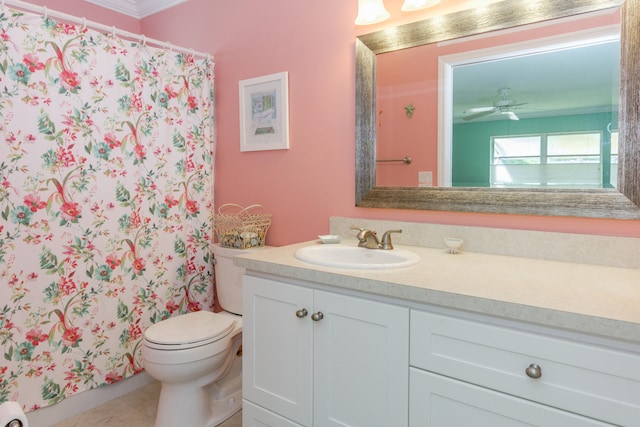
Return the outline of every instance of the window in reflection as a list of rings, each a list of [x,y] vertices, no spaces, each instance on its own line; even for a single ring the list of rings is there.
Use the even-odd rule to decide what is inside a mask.
[[[606,164],[611,164],[611,153],[604,153],[602,133],[586,133],[543,134],[539,135],[496,137],[492,138],[491,187],[555,187],[560,186],[565,187],[576,186],[584,188],[601,188],[605,182],[607,187],[612,185],[609,181],[610,171]]]

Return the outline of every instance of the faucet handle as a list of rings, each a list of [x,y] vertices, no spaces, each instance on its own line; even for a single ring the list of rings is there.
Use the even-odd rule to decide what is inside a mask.
[[[381,241],[381,249],[386,250],[392,250],[393,248],[392,242],[391,239],[391,234],[394,233],[402,233],[402,229],[398,229],[396,230],[389,230],[384,233],[382,238]]]
[[[351,226],[350,229],[353,230],[358,231],[356,238],[362,242],[365,238],[364,234],[367,230],[364,228],[355,226]]]

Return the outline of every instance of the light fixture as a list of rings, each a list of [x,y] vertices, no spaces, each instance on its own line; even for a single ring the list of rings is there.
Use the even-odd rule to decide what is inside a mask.
[[[401,10],[404,12],[413,11],[430,7],[434,6],[440,3],[440,0],[404,0]]]
[[[367,25],[381,22],[389,18],[390,16],[389,12],[384,8],[383,0],[358,0],[358,15],[355,21],[355,25]]]

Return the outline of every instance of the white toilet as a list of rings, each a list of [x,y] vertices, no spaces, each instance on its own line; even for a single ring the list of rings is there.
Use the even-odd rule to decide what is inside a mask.
[[[145,331],[142,352],[143,362],[146,372],[161,383],[161,390],[156,418],[155,427],[187,426],[192,427],[210,427],[218,425],[241,409],[242,397],[241,359],[242,347],[242,276],[244,269],[233,265],[233,257],[248,251],[214,245],[216,284],[219,303],[225,311],[218,313],[203,311],[175,316],[152,325]]]

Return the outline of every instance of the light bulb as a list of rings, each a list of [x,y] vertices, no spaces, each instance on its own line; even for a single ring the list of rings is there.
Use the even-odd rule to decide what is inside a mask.
[[[391,16],[385,8],[382,0],[358,0],[358,15],[355,21],[355,25],[368,25],[384,21]]]
[[[405,0],[402,6],[401,10],[405,12],[409,11],[413,11],[430,7],[434,6],[440,3],[440,0]]]

